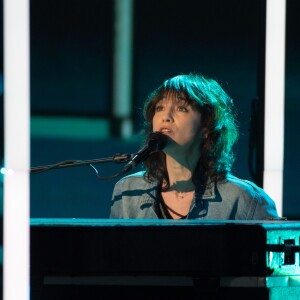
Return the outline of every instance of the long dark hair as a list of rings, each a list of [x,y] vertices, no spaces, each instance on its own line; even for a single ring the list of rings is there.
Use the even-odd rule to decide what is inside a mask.
[[[201,119],[203,138],[200,147],[200,157],[194,174],[193,179],[199,178],[202,184],[209,182],[214,182],[225,178],[226,174],[230,171],[235,158],[231,148],[238,138],[238,133],[233,101],[216,81],[198,74],[190,74],[188,75],[180,75],[166,80],[160,87],[150,94],[145,104],[144,108],[145,130],[147,135],[153,130],[152,122],[155,111],[156,104],[165,96],[170,93],[174,93],[179,96],[184,95],[188,104],[201,113]],[[165,154],[161,151],[151,155],[144,163],[146,170],[145,176],[149,181],[157,180],[166,184],[164,189],[169,189],[169,179],[166,166]]]

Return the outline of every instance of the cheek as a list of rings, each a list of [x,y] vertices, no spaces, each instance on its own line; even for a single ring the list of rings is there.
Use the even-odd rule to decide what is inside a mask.
[[[201,131],[201,123],[199,119],[191,119],[190,121],[189,119],[189,124],[187,124],[187,127],[191,128],[190,129],[190,133],[193,135],[198,135]]]
[[[158,124],[157,119],[155,116],[155,114],[152,120],[152,129],[153,131],[157,131],[159,129],[158,126],[159,128]]]
[[[198,119],[197,121],[193,122],[190,123],[190,130],[186,130],[186,138],[193,141],[193,143],[198,144],[201,142],[202,138],[201,125]],[[187,126],[186,128],[188,128]]]

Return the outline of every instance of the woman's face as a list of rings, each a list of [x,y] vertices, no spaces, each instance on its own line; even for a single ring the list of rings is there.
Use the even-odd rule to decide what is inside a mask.
[[[182,149],[186,148],[188,150],[192,150],[195,146],[198,150],[201,140],[201,114],[185,101],[184,97],[181,97],[175,94],[169,93],[156,104],[155,111],[153,118],[153,131],[159,131],[168,136],[172,141],[170,141],[165,149],[165,153],[171,148],[179,149],[178,146]]]

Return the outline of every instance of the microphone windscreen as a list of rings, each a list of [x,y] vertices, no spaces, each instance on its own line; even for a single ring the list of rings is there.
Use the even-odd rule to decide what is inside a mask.
[[[147,144],[151,149],[151,150],[155,151],[159,151],[163,149],[166,146],[167,142],[167,136],[158,131],[157,132],[153,132],[150,134],[149,135],[147,139]]]

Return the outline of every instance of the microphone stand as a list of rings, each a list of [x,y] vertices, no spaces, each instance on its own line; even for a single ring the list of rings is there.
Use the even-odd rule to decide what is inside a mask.
[[[60,162],[52,165],[41,166],[37,167],[31,168],[30,173],[35,174],[50,170],[59,168],[79,166],[84,165],[88,165],[93,168],[97,175],[98,179],[109,179],[114,178],[125,173],[129,171],[133,168],[139,163],[143,161],[150,155],[154,152],[162,150],[165,146],[167,142],[167,137],[160,132],[154,132],[149,135],[147,140],[147,144],[141,149],[136,153],[132,155],[130,154],[117,154],[112,157],[98,159],[88,160],[72,160]],[[112,161],[118,163],[123,163],[129,161],[130,159],[130,163],[126,165],[123,169],[116,174],[115,175],[103,177],[98,175],[98,171],[92,164],[108,162]]]
[[[54,169],[79,166],[95,164],[100,163],[113,162],[118,163],[122,163],[126,162],[130,160],[132,156],[131,154],[117,154],[111,157],[97,159],[87,160],[72,160],[64,161],[51,165],[47,165],[35,167],[31,167],[30,172],[31,174],[35,174],[43,172]]]

